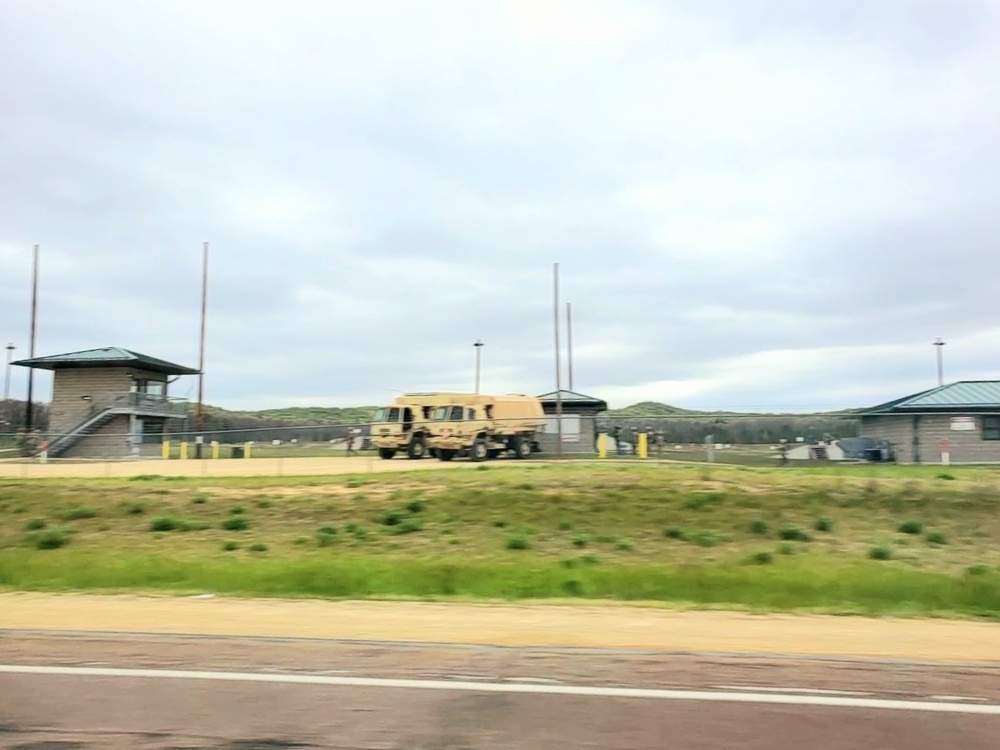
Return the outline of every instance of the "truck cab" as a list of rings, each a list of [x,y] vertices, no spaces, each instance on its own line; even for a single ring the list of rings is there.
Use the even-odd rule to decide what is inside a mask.
[[[380,408],[376,411],[371,430],[372,440],[381,459],[391,459],[400,451],[405,451],[409,459],[423,459],[427,454],[426,427],[432,407],[415,403],[397,403],[404,399],[398,399],[396,404]]]
[[[428,426],[429,444],[441,461],[448,461],[457,456],[467,456],[473,461],[481,461],[508,453],[519,459],[528,458],[537,448],[536,433],[544,423],[544,417],[539,400],[524,396],[484,396],[476,394],[454,399],[452,403],[439,405],[434,408]]]

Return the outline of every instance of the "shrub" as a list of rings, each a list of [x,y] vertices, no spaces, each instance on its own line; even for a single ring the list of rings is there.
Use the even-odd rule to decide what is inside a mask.
[[[208,499],[208,494],[200,493],[193,496],[191,500],[192,504],[200,505],[206,503]]]
[[[760,565],[771,564],[773,561],[773,556],[771,552],[765,551],[760,551],[753,554],[750,559],[755,564]]]
[[[810,540],[809,536],[797,526],[792,524],[787,524],[781,528],[779,535],[782,540],[789,541],[801,541],[805,542]]]
[[[425,508],[425,503],[419,499],[415,499],[410,501],[406,506],[407,511],[414,514],[422,512]]]
[[[749,523],[749,529],[750,533],[761,536],[767,535],[769,530],[768,524],[762,519],[755,519]]]
[[[302,536],[295,538],[294,544],[300,546],[305,544],[308,542],[308,538],[303,536]]]
[[[229,512],[230,514],[235,515],[239,515],[245,513],[245,509],[242,505],[238,505],[232,507]]]
[[[393,534],[400,535],[418,532],[423,530],[423,525],[418,519],[407,519],[393,528]]]
[[[940,480],[951,481],[955,480],[955,476],[949,473],[945,472],[941,472],[936,475],[936,478]]]
[[[362,486],[365,484],[365,480],[353,478],[355,479],[349,479],[346,483],[346,487],[354,489]]]
[[[815,530],[821,532],[831,532],[833,528],[833,522],[830,518],[822,517],[817,519],[814,525]]]
[[[35,531],[43,529],[47,526],[47,522],[43,519],[32,519],[26,523],[24,527],[25,531]]]
[[[571,596],[581,596],[584,592],[584,585],[580,580],[574,579],[570,579],[563,582],[562,587],[567,594]]]
[[[900,524],[897,529],[899,532],[914,535],[920,534],[923,530],[923,525],[920,521],[914,520],[907,520]]]
[[[599,563],[599,558],[595,555],[589,554],[587,555],[583,555],[580,559],[584,564],[595,565]]]
[[[624,538],[619,538],[615,543],[616,548],[621,551],[630,551],[634,549],[634,544],[631,540]]]
[[[336,538],[333,534],[325,533],[322,530],[316,533],[317,546],[322,547],[327,547],[332,545],[336,542]]]
[[[947,545],[947,538],[942,532],[936,531],[928,533],[925,538],[929,544],[940,545]]]
[[[158,475],[146,474],[148,475],[138,475],[130,477],[128,481],[136,482],[145,481],[151,481],[156,480],[162,478]]]
[[[153,532],[161,532],[172,531],[176,529],[178,525],[176,519],[166,516],[160,516],[152,519],[150,523],[149,530]]]
[[[266,552],[268,549],[268,545],[264,543],[258,543],[253,544],[249,547],[250,551],[260,553]]]
[[[263,509],[269,508],[272,504],[270,500],[266,499],[262,499],[257,502],[257,507]]]
[[[222,545],[223,551],[234,551],[238,549],[240,545],[234,541],[227,541]]]
[[[490,467],[485,465],[480,465],[476,467],[476,470],[481,471],[485,471],[489,470]]]
[[[790,542],[784,542],[778,545],[778,550],[779,554],[787,556],[795,553],[796,549],[795,545]]]
[[[52,528],[40,534],[35,541],[36,548],[40,550],[47,550],[56,549],[65,546],[69,541],[69,535],[65,530],[58,528]]]
[[[680,540],[685,540],[687,536],[685,531],[681,528],[677,527],[669,527],[664,530],[664,536],[671,539]]]
[[[389,526],[395,526],[401,524],[405,518],[405,514],[398,510],[392,510],[384,513],[381,517],[380,521],[382,525]]]
[[[529,491],[533,489],[533,485],[530,483],[522,483],[518,485],[517,484],[516,489],[524,491]]]
[[[988,574],[990,570],[989,566],[984,564],[978,564],[971,566],[966,569],[966,574],[970,576],[982,576]]]
[[[222,529],[230,531],[243,531],[248,529],[250,525],[249,521],[244,515],[231,515],[222,522],[221,527]]]
[[[129,503],[126,508],[126,513],[130,515],[139,515],[145,513],[145,506],[140,503]]]
[[[572,528],[571,523],[565,520],[560,522],[558,526],[559,530],[563,531],[567,531]]]
[[[492,523],[493,526],[497,528],[504,528],[508,525],[507,521],[503,520],[494,520]]]
[[[515,534],[508,537],[506,544],[506,548],[510,550],[526,550],[531,546],[528,537],[523,534]]]
[[[572,541],[573,545],[579,548],[586,547],[590,541],[591,537],[586,534],[581,534],[574,536]]]
[[[353,537],[356,542],[362,542],[368,539],[369,534],[368,530],[364,527],[360,526],[356,526],[351,533]]]
[[[324,525],[318,529],[318,533],[327,535],[334,536],[338,533],[336,527],[331,525]]]
[[[876,546],[869,549],[868,556],[870,559],[883,561],[891,559],[892,555],[892,551],[891,548],[884,546]]]
[[[94,510],[89,508],[79,507],[74,507],[63,512],[58,516],[63,520],[78,520],[95,518],[99,514]]]

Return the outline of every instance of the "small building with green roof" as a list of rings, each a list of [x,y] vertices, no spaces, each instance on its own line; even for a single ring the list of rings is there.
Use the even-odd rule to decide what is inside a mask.
[[[198,374],[198,370],[119,347],[94,349],[16,361],[13,365],[53,372],[53,386],[47,441],[48,456],[64,458],[119,458],[160,456],[167,420],[187,418],[188,401],[169,396],[169,385],[181,376]]]
[[[960,381],[914,394],[861,411],[861,436],[891,443],[896,462],[910,464],[937,464],[946,461],[957,464],[1000,464],[1000,381]]]

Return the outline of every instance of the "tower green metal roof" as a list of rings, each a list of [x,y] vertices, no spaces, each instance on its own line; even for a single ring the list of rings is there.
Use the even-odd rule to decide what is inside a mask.
[[[1000,410],[1000,381],[962,381],[941,386],[886,403],[861,412],[864,415],[920,412],[925,411],[967,411]]]
[[[119,347],[107,347],[102,348],[20,360],[10,364],[32,368],[50,370],[92,368],[129,367],[171,375],[181,375],[198,374],[198,370],[173,363]]]

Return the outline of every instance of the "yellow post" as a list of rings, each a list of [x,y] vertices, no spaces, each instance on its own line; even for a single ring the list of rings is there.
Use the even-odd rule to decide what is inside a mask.
[[[220,455],[220,445],[218,441],[212,441],[211,445],[212,449],[212,459],[219,459]]]
[[[186,441],[182,441],[180,444],[180,452],[179,456],[181,460],[186,460],[188,457],[188,445]]]
[[[163,441],[162,446],[162,459],[166,460],[170,459],[171,454],[170,452],[171,448],[170,441]]]
[[[598,436],[598,452],[600,458],[607,458],[607,443],[608,437],[606,433],[600,433]]]
[[[251,447],[252,443],[248,441],[245,445],[244,459],[245,458],[250,458],[251,452]]]
[[[638,435],[638,453],[639,457],[644,459],[648,457],[648,434],[644,432]]]

